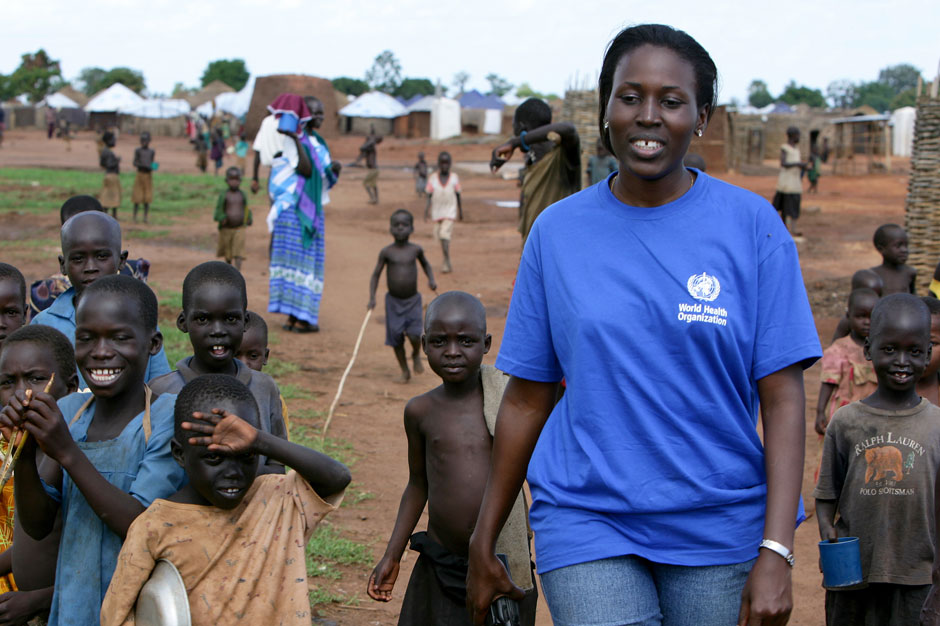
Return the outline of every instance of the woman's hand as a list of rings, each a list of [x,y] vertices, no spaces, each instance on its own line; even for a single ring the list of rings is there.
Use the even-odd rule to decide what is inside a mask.
[[[748,577],[742,593],[742,600],[738,620],[738,626],[784,626],[788,622],[792,607],[792,570],[788,563],[779,555],[765,549],[760,551],[758,558]]]
[[[391,594],[398,577],[400,568],[400,562],[385,556],[380,561],[373,570],[368,581],[367,592],[370,597],[374,600],[383,602],[387,602],[391,600]]]
[[[338,177],[340,175],[342,168],[342,164],[337,161],[332,161],[330,167],[334,175]]]
[[[508,596],[518,601],[522,600],[525,595],[523,591],[514,585],[502,563],[496,558],[495,554],[474,550],[474,541],[471,537],[470,561],[467,579],[467,607],[471,615],[471,621],[478,626],[483,624],[490,607],[497,598],[504,596]]]
[[[181,424],[182,429],[203,434],[203,436],[189,437],[189,444],[205,446],[212,451],[218,451],[233,454],[238,454],[251,451],[258,438],[258,430],[238,416],[215,407],[210,414],[199,412],[194,412],[192,417],[200,422],[185,422]]]

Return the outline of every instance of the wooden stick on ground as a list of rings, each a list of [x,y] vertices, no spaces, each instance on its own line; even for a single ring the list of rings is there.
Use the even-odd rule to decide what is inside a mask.
[[[339,400],[347,377],[352,368],[358,353],[364,334],[368,322],[371,316],[373,309],[368,309],[359,332],[355,345],[352,356],[340,380],[336,394],[330,406],[326,420],[322,431],[321,438],[325,438],[328,429],[332,419],[334,412]]]
[[[16,445],[16,433],[19,431],[14,431],[13,436],[11,440],[0,471],[0,492],[12,475],[12,471],[24,447],[24,445],[29,435],[28,431],[22,429],[22,436],[19,441],[19,446]],[[44,390],[44,393],[49,393],[55,380],[55,373],[53,372]],[[32,389],[26,389],[26,407],[32,398]]]

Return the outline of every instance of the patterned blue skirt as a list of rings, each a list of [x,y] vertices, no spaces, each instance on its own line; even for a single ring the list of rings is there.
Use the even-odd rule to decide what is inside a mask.
[[[317,325],[323,287],[325,256],[325,240],[322,226],[314,236],[311,247],[304,249],[302,245],[302,227],[294,209],[284,209],[276,218],[273,231],[269,283],[269,312],[291,315],[312,325]]]

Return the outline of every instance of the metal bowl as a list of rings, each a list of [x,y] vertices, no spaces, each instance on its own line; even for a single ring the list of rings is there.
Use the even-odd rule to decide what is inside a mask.
[[[191,626],[190,610],[187,591],[180,573],[169,560],[159,559],[149,579],[142,588],[135,607],[135,618],[137,626]]]

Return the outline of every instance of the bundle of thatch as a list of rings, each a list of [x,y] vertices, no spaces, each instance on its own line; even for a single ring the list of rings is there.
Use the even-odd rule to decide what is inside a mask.
[[[940,99],[937,92],[937,82],[936,78],[928,92],[918,97],[908,196],[906,200],[905,226],[909,234],[910,252],[908,263],[918,270],[918,293],[925,293],[940,257]]]

